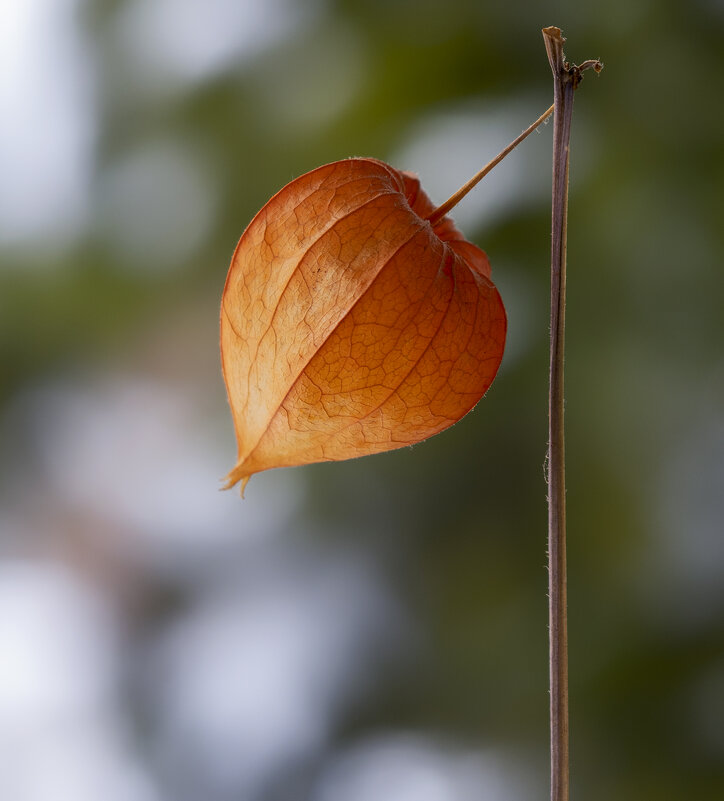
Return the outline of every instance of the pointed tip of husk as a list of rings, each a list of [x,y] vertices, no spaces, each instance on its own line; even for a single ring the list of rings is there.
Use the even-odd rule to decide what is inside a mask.
[[[238,483],[240,482],[240,494],[243,499],[246,487],[251,477],[252,473],[246,473],[243,469],[241,464],[237,464],[231,472],[223,479],[224,485],[220,488],[223,490],[228,490],[234,487]]]

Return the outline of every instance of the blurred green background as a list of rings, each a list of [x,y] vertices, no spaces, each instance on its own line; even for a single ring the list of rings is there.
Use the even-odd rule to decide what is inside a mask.
[[[724,6],[720,0],[583,3],[378,0],[5,0],[0,11],[0,473],[0,797],[20,801],[186,801],[444,801],[538,799],[548,796],[547,602],[545,481],[551,125],[529,138],[452,215],[468,237],[487,251],[509,314],[509,341],[501,371],[484,401],[454,428],[414,448],[345,463],[275,471],[253,478],[244,501],[217,488],[235,459],[235,441],[218,364],[218,306],[231,252],[251,216],[286,182],[317,165],[352,155],[371,155],[416,173],[439,203],[551,104],[552,82],[539,29],[552,23],[564,29],[569,59],[602,58],[601,77],[589,73],[576,97],[571,162],[567,384],[572,797],[626,801],[724,798],[724,272],[721,268],[724,233]]]

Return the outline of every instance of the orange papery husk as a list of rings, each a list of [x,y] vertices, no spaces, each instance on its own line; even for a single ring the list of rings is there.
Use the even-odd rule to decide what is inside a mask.
[[[357,457],[412,445],[451,426],[475,406],[493,381],[503,356],[507,314],[491,277],[487,254],[466,240],[448,216],[433,225],[426,219],[435,208],[415,176],[371,158],[352,158],[322,166],[290,182],[259,211],[240,238],[228,273],[221,305],[221,349],[223,372],[237,437],[238,461],[225,480],[227,488],[265,469]]]

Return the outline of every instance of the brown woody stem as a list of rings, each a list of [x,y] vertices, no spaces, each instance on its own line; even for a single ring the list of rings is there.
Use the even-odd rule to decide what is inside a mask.
[[[564,350],[569,146],[574,92],[581,80],[583,71],[590,68],[599,73],[603,65],[597,60],[586,61],[580,66],[570,65],[564,60],[562,31],[555,27],[543,28],[544,42],[554,78],[554,118],[551,271],[550,375],[549,394],[549,434],[547,462],[550,672],[551,780],[551,801],[569,801],[569,735],[566,540],[564,412]]]
[[[506,156],[532,132],[548,119],[555,109],[552,105],[534,122],[462,187],[430,214],[427,219],[434,226],[471,190]]]

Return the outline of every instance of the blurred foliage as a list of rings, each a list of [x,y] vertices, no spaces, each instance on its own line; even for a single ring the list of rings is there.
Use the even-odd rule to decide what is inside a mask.
[[[679,557],[689,549],[703,551],[722,533],[724,456],[700,457],[700,451],[724,426],[722,211],[724,112],[724,11],[715,0],[591,4],[551,3],[541,18],[539,5],[452,0],[446,4],[397,0],[310,2],[298,31],[199,80],[159,79],[117,33],[124,3],[99,0],[82,6],[78,23],[91,43],[97,107],[88,224],[58,248],[52,239],[8,244],[0,252],[0,358],[3,374],[1,400],[9,410],[30,387],[82,372],[138,370],[181,377],[206,405],[211,436],[224,439],[228,460],[217,468],[221,477],[233,461],[233,435],[217,364],[217,306],[233,245],[257,209],[288,180],[320,164],[354,154],[390,159],[413,136],[418,122],[472,101],[481,109],[517,98],[529,105],[528,120],[511,121],[510,139],[550,103],[550,78],[539,28],[557,23],[569,38],[571,60],[600,56],[606,67],[600,77],[587,76],[575,102],[571,169],[567,386],[571,688],[574,795],[593,801],[724,797],[724,700],[702,691],[707,676],[724,672],[724,580],[703,582]],[[434,729],[484,746],[509,748],[525,757],[543,788],[547,779],[547,683],[544,454],[546,437],[548,204],[538,200],[515,204],[504,218],[465,233],[487,251],[510,314],[511,337],[526,333],[480,406],[449,432],[412,449],[343,464],[295,470],[305,490],[298,536],[314,547],[360,549],[374,562],[417,621],[424,645],[412,649],[405,665],[381,676],[340,724],[333,743],[385,728]],[[106,189],[124,160],[157,145],[188,152],[211,195],[211,219],[197,243],[160,268],[158,253],[119,246],[111,231],[119,221]],[[2,473],[12,487],[34,476],[32,433],[6,426]],[[148,628],[183,604],[184,587],[147,588]],[[152,221],[165,210],[151,205],[142,212]],[[419,173],[424,185],[426,164],[400,164]],[[472,173],[494,153],[482,151]],[[723,713],[712,728],[710,709]]]

